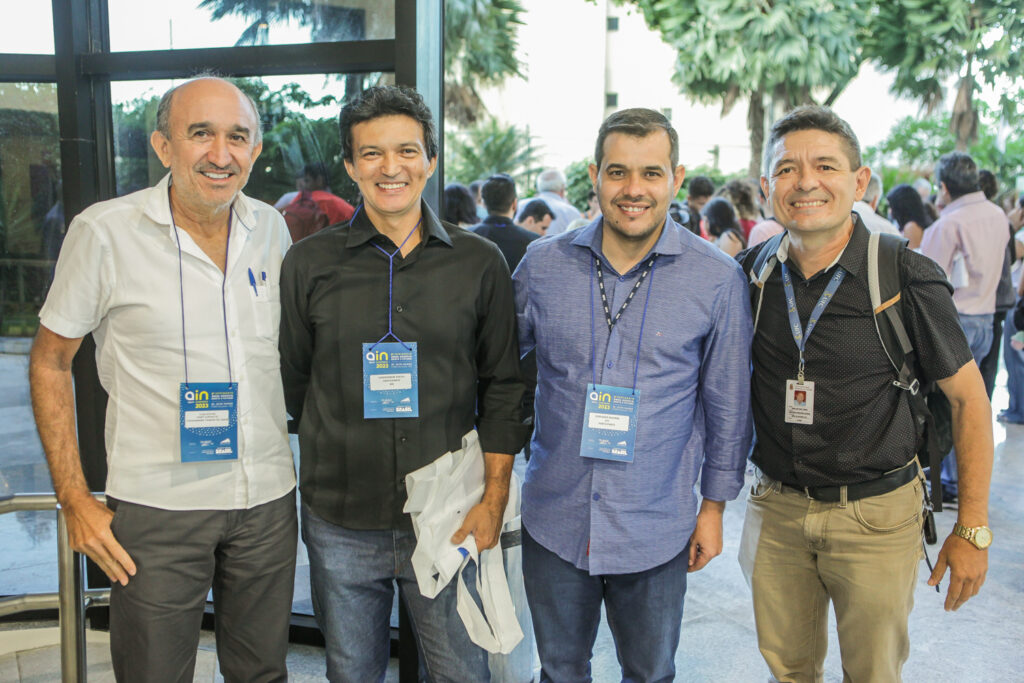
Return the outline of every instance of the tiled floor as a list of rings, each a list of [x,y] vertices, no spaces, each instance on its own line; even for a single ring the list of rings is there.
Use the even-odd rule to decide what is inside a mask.
[[[979,682],[1024,680],[1024,499],[1024,426],[994,424],[996,447],[990,511],[995,540],[991,550],[988,579],[980,595],[954,614],[942,611],[942,597],[926,585],[927,571],[922,563],[910,626],[913,650],[904,670],[905,681]],[[729,505],[725,514],[725,551],[704,570],[690,577],[680,646],[676,657],[677,680],[691,682],[738,682],[767,680],[768,675],[757,650],[748,592],[736,559],[744,506],[742,500]],[[0,682],[59,680],[59,653],[53,631],[35,634],[36,642],[15,642],[30,636],[15,635],[15,629],[55,628],[55,624],[0,624]],[[305,646],[292,646],[288,657],[291,681],[321,681],[324,676],[323,650]],[[619,671],[611,635],[603,623],[594,649],[594,680],[601,683],[619,680]],[[88,650],[90,681],[111,681],[103,634],[91,634]],[[204,633],[195,681],[222,681],[216,672],[212,636]],[[843,680],[834,625],[830,629],[830,644],[825,681],[836,682]],[[952,527],[956,511],[946,511],[937,516],[937,526],[943,533]],[[1007,404],[1005,391],[998,389],[993,402],[996,413]],[[0,528],[0,547],[9,548],[10,537]],[[40,540],[39,548],[53,548],[50,537]],[[30,578],[34,570],[27,566],[18,576]],[[397,680],[394,662],[387,680]],[[928,549],[934,559],[937,547]]]

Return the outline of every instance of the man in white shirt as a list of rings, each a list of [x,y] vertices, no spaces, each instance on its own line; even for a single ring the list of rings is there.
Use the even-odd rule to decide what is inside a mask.
[[[176,681],[192,679],[202,615],[211,586],[214,592],[218,657],[224,678],[234,681],[286,681],[285,661],[297,542],[294,468],[288,439],[277,348],[279,309],[278,278],[281,260],[290,243],[285,221],[273,208],[240,193],[262,148],[258,114],[254,102],[226,80],[199,77],[167,92],[160,103],[151,144],[170,174],[154,187],[90,207],[71,221],[31,355],[30,377],[36,421],[73,548],[93,559],[111,579],[111,655],[118,681]],[[93,332],[100,380],[109,395],[106,422],[108,508],[91,496],[82,471],[75,431],[71,363],[83,337]]]
[[[521,222],[526,214],[526,209],[536,199],[544,200],[554,214],[554,218],[551,222],[545,234],[549,236],[559,234],[566,231],[570,223],[580,218],[581,214],[574,206],[565,199],[567,183],[565,176],[562,172],[556,169],[548,169],[541,172],[538,177],[536,183],[538,194],[534,197],[520,202],[517,218],[517,222]]]
[[[853,211],[859,215],[866,228],[872,232],[899,234],[899,230],[889,221],[877,214],[876,210],[882,195],[883,188],[880,176],[872,172],[862,200],[855,201],[853,205]]]

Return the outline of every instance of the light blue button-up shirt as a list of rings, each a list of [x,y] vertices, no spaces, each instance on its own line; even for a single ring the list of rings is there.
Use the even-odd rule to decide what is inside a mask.
[[[535,428],[523,491],[523,525],[541,545],[593,575],[639,572],[664,563],[684,549],[695,526],[697,508],[696,481],[700,475],[702,496],[715,500],[733,500],[741,490],[752,431],[749,398],[751,319],[746,281],[738,264],[711,244],[669,220],[651,253],[657,253],[656,265],[610,333],[604,317],[594,265],[594,255],[601,258],[609,304],[613,317],[635,284],[650,255],[625,274],[618,274],[602,254],[601,217],[583,229],[533,242],[514,275],[521,353],[537,349],[538,377]],[[634,462],[620,463],[579,456],[587,389],[596,365],[597,383],[631,388],[647,289],[651,288],[639,353],[637,388],[641,390]],[[591,316],[595,331],[592,355]]]

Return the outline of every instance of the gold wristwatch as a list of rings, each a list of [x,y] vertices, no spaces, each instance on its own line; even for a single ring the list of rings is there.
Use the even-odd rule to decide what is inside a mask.
[[[988,526],[968,527],[955,522],[953,529],[954,534],[963,538],[971,543],[976,547],[983,550],[988,548],[992,542],[993,536],[991,531]]]

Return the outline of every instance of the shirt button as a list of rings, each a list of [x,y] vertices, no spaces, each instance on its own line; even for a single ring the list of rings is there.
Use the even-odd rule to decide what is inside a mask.
[[[623,282],[626,280],[626,276],[624,274],[623,276],[621,276],[617,279],[621,282]]]
[[[400,313],[404,310],[402,305],[396,305],[395,310]]]
[[[607,368],[612,368],[614,364],[612,361],[608,361],[606,365]]]
[[[399,439],[400,443],[404,444],[408,441],[407,437],[403,436],[402,435]]]
[[[595,501],[599,501],[601,497],[599,493],[594,493],[593,496],[593,500]]]

